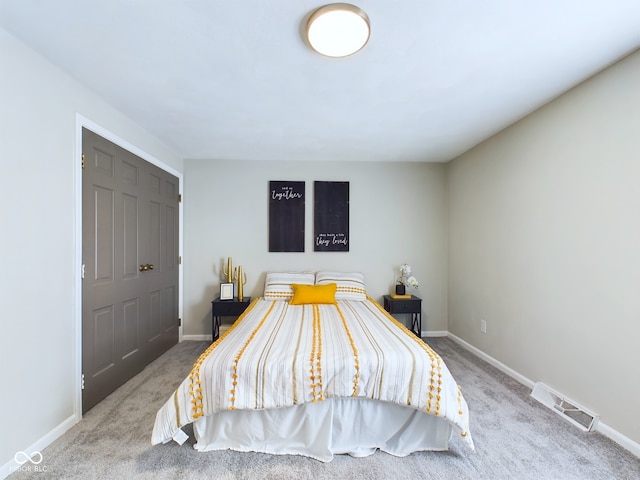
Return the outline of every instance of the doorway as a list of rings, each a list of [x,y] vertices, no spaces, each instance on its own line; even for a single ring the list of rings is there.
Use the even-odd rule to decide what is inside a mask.
[[[82,132],[82,266],[82,408],[83,414],[178,342],[179,252],[179,179],[120,146],[83,127]]]

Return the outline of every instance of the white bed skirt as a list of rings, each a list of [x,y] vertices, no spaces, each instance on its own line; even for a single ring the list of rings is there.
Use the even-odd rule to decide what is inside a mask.
[[[335,454],[347,454],[357,457],[372,455],[377,449],[401,457],[417,451],[447,451],[452,429],[446,420],[412,408],[364,398],[335,398],[319,402],[269,410],[238,410],[221,412],[211,416],[199,418],[193,425],[197,443],[193,446],[197,451],[229,450],[259,452],[278,455],[289,454],[306,456],[325,462],[330,462]]]

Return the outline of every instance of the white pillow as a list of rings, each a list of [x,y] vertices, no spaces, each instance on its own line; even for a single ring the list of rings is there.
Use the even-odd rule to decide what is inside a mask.
[[[364,274],[359,272],[336,272],[322,271],[316,273],[316,285],[325,285],[331,283],[336,283],[337,287],[335,296],[336,300],[351,300],[362,301],[366,300],[367,296],[364,280]]]
[[[264,294],[264,298],[270,300],[284,300],[289,301],[293,296],[293,290],[290,284],[314,285],[316,275],[312,272],[269,272],[266,276]]]

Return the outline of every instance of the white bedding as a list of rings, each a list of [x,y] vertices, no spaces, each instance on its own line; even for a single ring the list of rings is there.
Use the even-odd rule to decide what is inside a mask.
[[[449,434],[453,429],[470,448],[474,448],[469,428],[469,412],[461,391],[442,360],[431,348],[394,319],[373,300],[357,301],[339,300],[336,305],[291,305],[287,302],[257,298],[229,331],[210,346],[196,362],[190,374],[157,414],[152,437],[152,444],[170,441],[183,426],[193,421],[198,450],[229,449],[270,453],[294,453],[329,461],[334,453],[370,454],[377,448],[402,456],[418,450],[441,450],[447,447]],[[377,421],[366,421],[369,432],[354,417],[368,418],[376,415]],[[422,428],[429,428],[430,434],[420,436]]]

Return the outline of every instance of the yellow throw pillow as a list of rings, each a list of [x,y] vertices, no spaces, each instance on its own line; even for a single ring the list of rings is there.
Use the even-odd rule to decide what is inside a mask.
[[[335,296],[337,287],[337,283],[330,283],[332,284],[320,285],[291,284],[293,291],[293,297],[290,302],[291,305],[316,304],[336,304]]]

